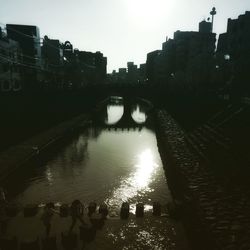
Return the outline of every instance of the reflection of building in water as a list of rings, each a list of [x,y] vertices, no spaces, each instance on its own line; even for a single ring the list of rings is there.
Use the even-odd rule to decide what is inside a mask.
[[[72,167],[72,163],[80,165],[85,161],[85,157],[87,152],[88,146],[88,138],[85,136],[81,136],[78,138],[79,139],[72,142],[72,146],[69,148],[67,148],[61,160],[64,166],[69,166],[70,168]]]

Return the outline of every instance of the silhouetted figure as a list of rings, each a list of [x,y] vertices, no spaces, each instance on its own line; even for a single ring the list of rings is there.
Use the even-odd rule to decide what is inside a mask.
[[[74,200],[71,205],[71,209],[70,207],[71,212],[72,222],[71,226],[69,230],[69,234],[71,233],[76,223],[76,222],[78,218],[80,222],[84,225],[86,224],[82,218],[83,213],[84,209],[84,207],[82,203],[78,200]]]
[[[97,204],[94,202],[90,202],[90,203],[88,207],[88,216],[90,216],[94,213],[96,212]]]
[[[54,204],[52,203],[48,203],[44,208],[44,212],[41,218],[43,222],[45,227],[46,227],[46,236],[48,237],[50,233],[51,227],[51,220],[53,215],[55,211],[54,208]]]

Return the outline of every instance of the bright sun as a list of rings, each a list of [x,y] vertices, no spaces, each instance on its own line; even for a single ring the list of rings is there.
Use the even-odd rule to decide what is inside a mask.
[[[170,0],[125,0],[129,14],[129,18],[131,18],[131,21],[141,25],[142,26],[152,27],[158,23],[162,22],[170,12],[171,4],[170,5]]]

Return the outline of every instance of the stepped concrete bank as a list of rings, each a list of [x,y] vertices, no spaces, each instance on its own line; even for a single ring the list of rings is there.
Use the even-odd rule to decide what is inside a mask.
[[[43,153],[44,153],[57,143],[66,138],[66,137],[70,137],[75,133],[81,129],[89,124],[90,122],[89,116],[85,114],[76,117],[68,121],[62,123],[27,140],[0,153],[0,182],[4,181],[9,175],[22,166]]]
[[[213,250],[232,249],[230,250],[250,249],[250,240],[249,236],[250,230],[250,211],[249,190],[241,188],[233,187],[229,188],[218,181],[209,166],[200,162],[198,157],[189,150],[186,144],[184,132],[172,117],[166,111],[160,110],[156,112],[157,130],[156,128],[159,148],[164,165],[169,185],[176,203],[176,209],[184,223],[192,243],[192,249]]]

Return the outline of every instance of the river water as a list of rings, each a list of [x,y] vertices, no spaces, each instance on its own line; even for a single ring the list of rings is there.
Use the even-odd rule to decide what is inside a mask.
[[[81,200],[85,206],[93,200],[98,204],[105,202],[109,206],[110,222],[105,229],[89,249],[186,249],[185,238],[180,224],[169,217],[166,206],[172,199],[168,186],[161,159],[158,151],[155,133],[151,125],[147,125],[148,118],[143,105],[136,103],[126,109],[131,111],[131,115],[125,119],[121,118],[125,113],[125,108],[122,104],[110,103],[105,107],[103,118],[103,127],[94,124],[74,138],[45,162],[36,166],[24,177],[20,176],[18,182],[22,183],[22,187],[16,186],[13,201],[23,204],[34,203],[44,203],[52,201],[58,203],[70,203],[75,199]],[[119,217],[119,209],[123,201],[128,201],[131,208],[131,215],[129,221],[122,221]],[[155,218],[152,214],[152,204],[156,200],[163,205],[163,216]],[[145,203],[145,217],[139,220],[135,218],[135,205],[139,202]]]

